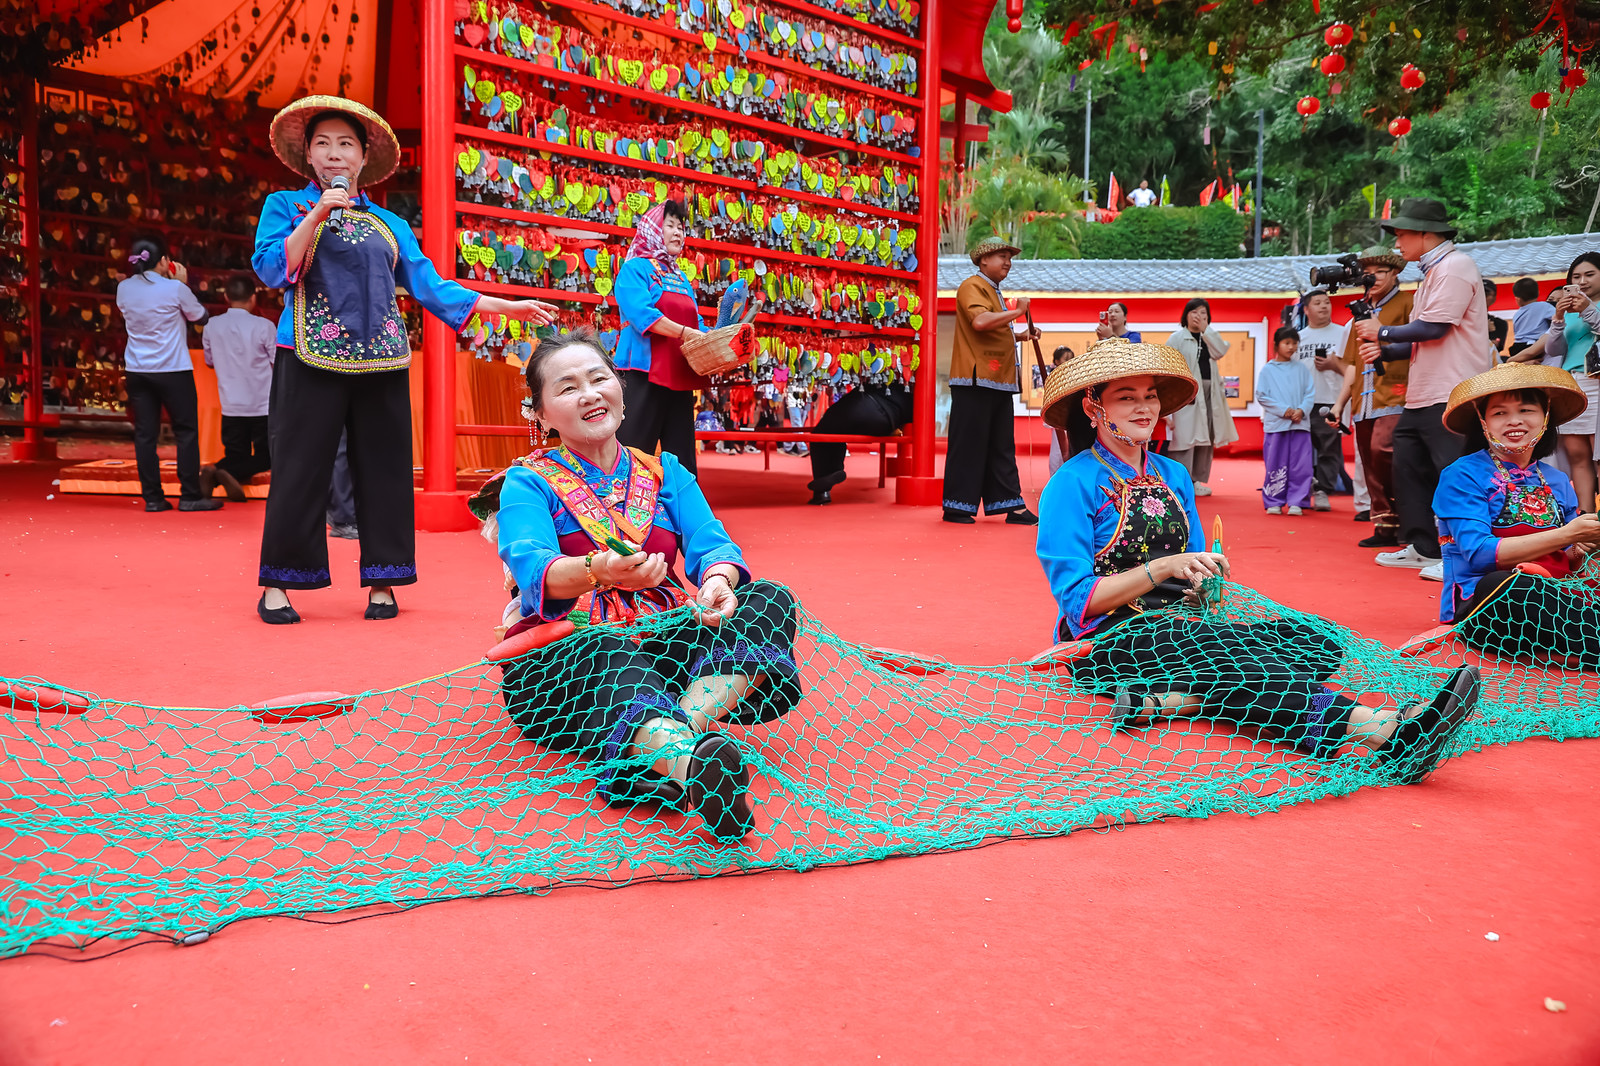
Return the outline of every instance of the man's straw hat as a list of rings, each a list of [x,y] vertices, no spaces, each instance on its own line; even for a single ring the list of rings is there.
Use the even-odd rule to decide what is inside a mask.
[[[1122,378],[1153,375],[1161,404],[1161,416],[1167,416],[1191,403],[1199,389],[1182,352],[1165,345],[1129,342],[1122,338],[1112,337],[1100,341],[1080,355],[1052,371],[1045,384],[1042,417],[1047,424],[1057,428],[1066,428],[1068,411],[1086,389]]]

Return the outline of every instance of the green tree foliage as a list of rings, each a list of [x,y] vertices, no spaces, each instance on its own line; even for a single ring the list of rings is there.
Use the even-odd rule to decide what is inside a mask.
[[[1238,258],[1249,219],[1225,204],[1214,203],[1203,208],[1199,207],[1126,210],[1111,223],[1085,226],[1079,245],[1080,257],[1088,259]]]
[[[1083,61],[1100,62],[1131,38],[1153,55],[1192,58],[1206,66],[1209,83],[1221,90],[1250,75],[1265,75],[1294,47],[1309,44],[1326,53],[1323,35],[1328,26],[1339,21],[1351,27],[1353,38],[1344,50],[1352,80],[1371,82],[1382,119],[1417,105],[1432,109],[1486,66],[1497,66],[1510,57],[1525,69],[1533,65],[1537,49],[1555,39],[1564,21],[1580,53],[1595,40],[1600,8],[1593,0],[1561,0],[1557,17],[1546,19],[1553,6],[1542,0],[1513,0],[1507,3],[1394,0],[1322,0],[1318,3],[1232,0],[1204,4],[1152,3],[1147,0],[1045,0],[1042,22],[1064,37],[1064,61],[1074,69]],[[1413,95],[1400,87],[1400,70],[1408,62],[1429,73],[1428,84]],[[1532,40],[1536,47],[1530,53],[1519,48]]]
[[[1083,207],[1084,184],[1081,179],[1045,172],[1026,163],[1010,161],[987,164],[974,172],[971,195],[972,221],[967,240],[968,247],[991,233],[1022,249],[1029,258],[1079,258],[1079,236],[1086,227],[1075,212]]]
[[[1079,54],[1036,23],[1010,35],[1000,17],[992,22],[986,45],[989,68],[1002,83],[1010,81],[1021,117],[979,116],[997,124],[993,143],[980,151],[1027,157],[1045,174],[1083,166],[1081,157],[1064,163],[1061,152],[1081,150],[1087,92],[1093,92],[1091,185],[1103,191],[1112,171],[1125,191],[1146,178],[1154,188],[1167,177],[1175,204],[1196,205],[1200,189],[1216,178],[1249,186],[1255,178],[1258,111],[1266,116],[1264,217],[1282,231],[1262,249],[1265,254],[1323,254],[1355,248],[1380,238],[1361,189],[1376,185],[1376,205],[1418,194],[1442,199],[1468,241],[1583,231],[1600,187],[1600,82],[1562,94],[1559,47],[1539,55],[1540,41],[1520,37],[1518,14],[1502,12],[1508,46],[1496,55],[1461,48],[1485,34],[1475,13],[1464,14],[1435,54],[1429,39],[1404,32],[1425,24],[1397,19],[1396,34],[1383,31],[1347,48],[1349,68],[1337,78],[1326,78],[1315,65],[1329,51],[1319,31],[1343,10],[1325,1],[1317,32],[1289,36],[1261,63],[1240,64],[1221,87],[1203,37],[1160,52],[1154,39],[1137,41],[1147,57],[1130,50],[1125,25],[1108,59],[1102,49],[1088,70],[1078,70]],[[1111,237],[1111,227],[1088,226],[1076,245],[1084,256],[1129,257],[1175,253],[1141,233]],[[1413,94],[1401,91],[1390,59],[1423,65],[1428,82]],[[1396,139],[1385,129],[1390,118],[1404,115],[1413,124],[1410,135]],[[1537,91],[1552,92],[1554,107],[1542,118],[1528,100]],[[1223,250],[1238,245],[1231,228],[1252,225],[1245,215],[1210,245]],[[1303,118],[1294,106],[1305,95],[1319,99],[1319,113]],[[1193,28],[1209,25],[1190,8],[1181,12]],[[1242,5],[1230,0],[1213,15]]]

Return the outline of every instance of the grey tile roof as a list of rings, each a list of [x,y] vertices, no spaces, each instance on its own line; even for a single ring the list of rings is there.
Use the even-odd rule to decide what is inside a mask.
[[[1015,260],[1005,286],[1011,293],[1215,293],[1238,292],[1296,293],[1308,287],[1309,267],[1334,263],[1335,255],[1313,256],[1183,260]],[[1474,257],[1484,277],[1503,281],[1527,275],[1564,274],[1574,257],[1585,251],[1600,250],[1600,232],[1495,241],[1463,243],[1460,247]],[[975,269],[968,258],[962,256],[939,259],[939,291],[951,294]],[[1421,276],[1416,264],[1408,264],[1401,281],[1419,281]]]

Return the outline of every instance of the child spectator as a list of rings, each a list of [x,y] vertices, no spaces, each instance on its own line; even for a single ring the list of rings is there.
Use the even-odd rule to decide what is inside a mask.
[[[1299,332],[1286,325],[1275,332],[1273,358],[1263,369],[1255,390],[1256,400],[1263,410],[1265,476],[1262,493],[1266,514],[1280,514],[1299,515],[1310,505],[1314,449],[1311,436],[1311,414],[1314,407],[1315,386],[1309,362],[1298,360]]]
[[[1512,342],[1508,352],[1513,358],[1537,341],[1547,331],[1554,316],[1553,306],[1548,302],[1539,299],[1539,285],[1533,277],[1522,277],[1513,284],[1512,293],[1518,304],[1518,309],[1512,316]]]
[[[1060,435],[1051,430],[1050,438],[1049,472],[1052,476],[1065,461],[1061,451]],[[1066,345],[1059,345],[1052,354],[1051,370],[1076,357],[1072,348]],[[1036,388],[1043,388],[1043,381],[1036,382]]]
[[[256,287],[253,278],[237,274],[224,285],[230,310],[206,323],[202,338],[205,363],[216,371],[221,413],[221,439],[225,455],[215,464],[200,470],[201,496],[209,498],[220,481],[231,501],[245,501],[243,486],[257,474],[270,469],[268,417],[276,344],[276,328],[272,322],[253,313],[256,306]]]

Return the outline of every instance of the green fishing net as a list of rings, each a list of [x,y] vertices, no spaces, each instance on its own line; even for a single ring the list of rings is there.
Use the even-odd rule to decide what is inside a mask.
[[[168,707],[82,693],[83,710],[60,714],[55,695],[28,702],[29,679],[8,679],[12,709],[0,711],[0,845],[1,955],[37,950],[104,952],[138,939],[195,940],[246,917],[412,906],[433,900],[776,869],[791,870],[976,846],[1000,837],[1056,834],[1222,812],[1256,813],[1398,781],[1394,768],[1371,757],[1314,758],[1274,733],[1208,710],[1135,728],[1119,727],[1106,687],[1136,679],[1159,691],[1166,679],[1153,667],[1137,678],[1084,677],[1086,660],[1063,657],[974,667],[854,644],[796,608],[797,705],[771,721],[737,713],[724,730],[739,741],[750,772],[755,831],[736,845],[713,840],[693,812],[605,805],[594,789],[606,766],[529,740],[507,715],[500,664],[484,661],[404,686],[265,709]],[[1400,652],[1232,585],[1211,615],[1157,614],[1127,623],[1127,630],[1217,623],[1288,627],[1333,659],[1329,684],[1369,706],[1425,701],[1461,662],[1482,665],[1482,700],[1448,753],[1537,736],[1600,736],[1593,664],[1542,662],[1534,642],[1481,653],[1457,634]],[[688,659],[707,650],[684,609],[642,619],[627,637]],[[580,670],[600,637],[584,630],[529,655]],[[1593,602],[1572,593],[1572,617],[1595,623]],[[642,759],[621,750],[612,769],[638,769]],[[1475,624],[1522,625],[1510,613]]]

